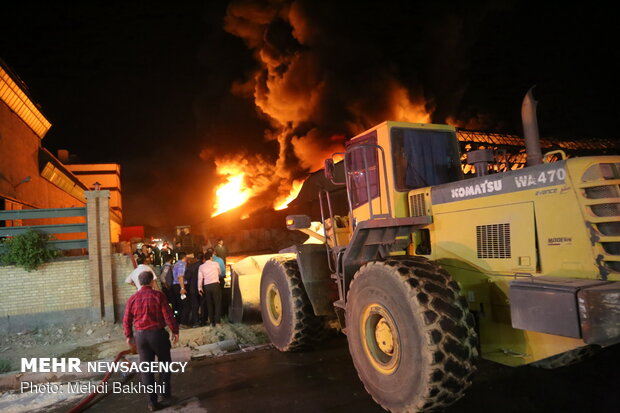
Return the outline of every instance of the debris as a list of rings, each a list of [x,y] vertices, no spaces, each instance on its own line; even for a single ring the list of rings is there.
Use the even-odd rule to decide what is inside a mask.
[[[262,345],[250,346],[243,346],[241,349],[242,352],[250,352],[258,350],[266,349],[272,347],[272,344],[260,344]]]
[[[234,351],[238,351],[240,348],[235,340],[226,340],[215,343],[208,344],[196,347],[192,356],[192,358],[200,358],[208,356],[215,356],[220,355],[226,352]]]
[[[191,350],[186,347],[181,347],[179,348],[175,348],[170,350],[171,356],[171,361],[176,362],[185,362],[190,361],[191,355]],[[136,363],[139,362],[139,354],[133,354],[125,357],[126,360],[132,363]]]
[[[86,334],[89,336],[93,334],[93,330],[92,329],[88,329],[90,330],[87,330]]]

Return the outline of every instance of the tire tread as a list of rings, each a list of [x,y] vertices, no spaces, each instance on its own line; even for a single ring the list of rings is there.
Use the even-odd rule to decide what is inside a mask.
[[[474,320],[467,307],[467,302],[460,294],[460,287],[440,265],[423,257],[405,257],[401,259],[391,259],[367,263],[358,271],[351,283],[349,291],[353,290],[357,278],[372,266],[388,266],[396,274],[420,313],[421,326],[428,338],[428,347],[433,365],[428,376],[424,378],[426,384],[423,391],[404,405],[397,407],[383,407],[394,413],[400,413],[430,411],[445,407],[462,397],[471,384],[471,379],[476,369],[475,362],[478,356],[477,345],[477,337],[474,327]],[[365,388],[377,403],[381,404],[369,390],[368,386],[364,383]],[[358,374],[363,383],[362,376]]]
[[[269,261],[274,265],[278,266],[286,276],[291,296],[291,302],[293,307],[291,310],[293,318],[292,322],[293,330],[291,334],[291,338],[287,344],[277,349],[284,352],[291,352],[300,351],[311,347],[321,340],[325,334],[324,321],[323,317],[315,316],[312,306],[303,286],[300,273],[296,259],[291,259],[287,257],[274,257]]]

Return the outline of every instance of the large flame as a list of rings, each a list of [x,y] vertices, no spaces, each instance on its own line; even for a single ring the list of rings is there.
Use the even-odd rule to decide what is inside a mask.
[[[226,175],[226,182],[218,186],[216,190],[216,198],[214,207],[215,211],[211,216],[216,216],[222,213],[240,206],[246,202],[252,195],[251,189],[246,187],[244,181],[245,177],[245,173],[238,171],[234,171],[229,170],[229,172],[218,171],[219,175]]]
[[[289,203],[293,201],[298,195],[303,185],[304,180],[294,180],[291,190],[288,196],[286,196],[284,200],[276,200],[274,207],[275,210],[282,210],[287,208]]]
[[[247,218],[252,211],[269,205],[263,200],[271,198],[273,202],[271,206],[276,210],[285,209],[292,200],[296,198],[303,184],[304,179],[292,180],[279,176],[276,172],[276,166],[268,162],[263,158],[259,156],[238,155],[236,156],[216,159],[217,174],[226,180],[216,188],[216,196],[212,216],[216,216],[245,204],[254,197],[260,197],[260,202],[252,204],[250,209],[245,211],[242,219]]]
[[[392,120],[419,123],[431,123],[431,115],[422,102],[416,102],[412,101],[407,91],[404,87],[397,85],[392,92],[391,106],[390,108]]]

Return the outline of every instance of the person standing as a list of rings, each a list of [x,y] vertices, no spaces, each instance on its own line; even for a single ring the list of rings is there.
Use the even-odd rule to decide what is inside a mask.
[[[146,258],[150,256],[149,255],[148,247],[146,244],[142,244],[139,249],[136,250],[133,254],[135,260],[138,265],[142,264],[144,263]]]
[[[220,322],[221,312],[221,291],[219,279],[221,270],[219,264],[213,261],[211,252],[207,252],[204,257],[205,261],[199,268],[198,275],[198,290],[201,297],[202,324],[210,323],[213,327]]]
[[[171,362],[170,344],[169,335],[165,328],[166,324],[173,334],[172,343],[177,343],[179,336],[179,329],[165,296],[161,291],[156,291],[150,286],[154,279],[152,272],[146,271],[139,274],[139,281],[142,287],[128,299],[123,320],[124,333],[128,345],[137,347],[141,363],[154,361],[156,355],[159,362]],[[171,372],[163,372],[159,374],[159,386],[155,386],[155,377],[153,372],[143,372],[142,381],[145,386],[152,386],[157,390],[162,390],[159,394],[161,402],[171,401]],[[158,400],[158,393],[154,391],[146,394],[149,411],[155,411],[162,407]]]
[[[152,273],[155,279],[155,274],[150,264],[151,264],[150,257],[147,256],[142,264],[140,264],[129,274],[125,280],[125,283],[130,284],[136,286],[137,290],[141,289],[141,285],[139,279],[139,274],[145,271]],[[153,283],[153,287],[155,290],[159,290],[157,283]]]
[[[180,260],[180,258],[179,258],[181,253],[185,253],[182,249],[182,245],[180,241],[176,241],[175,244],[175,246],[172,252],[173,256],[176,261]]]
[[[172,296],[174,301],[172,303],[175,317],[177,321],[180,324],[184,323],[185,319],[185,315],[184,310],[185,304],[184,302],[187,296],[185,276],[187,260],[187,255],[183,252],[178,252],[178,261],[174,264],[173,271],[173,275]]]
[[[163,265],[161,252],[157,245],[158,244],[154,242],[151,246],[152,257],[153,261],[153,265],[160,267]]]
[[[162,246],[160,253],[162,257],[162,259],[167,255],[173,255],[172,250],[168,241],[165,241]]]
[[[220,268],[220,273],[219,277],[220,287],[222,293],[221,308],[222,313],[226,314],[226,307],[230,304],[224,294],[225,289],[225,285],[226,267],[224,260],[218,256],[213,249],[209,249],[213,255],[213,261],[219,264]]]
[[[212,249],[208,249],[207,252],[211,252],[213,260],[214,261],[220,266],[220,279],[224,279],[225,278],[226,270],[225,262],[217,253],[217,252]]]
[[[172,300],[173,272],[172,261],[173,257],[169,254],[164,254],[163,257],[164,264],[163,264],[160,275],[160,281],[162,285],[162,289],[171,304],[174,301]]]
[[[187,268],[185,274],[185,282],[187,280],[188,302],[184,303],[187,308],[186,312],[187,314],[187,324],[193,327],[197,327],[200,321],[199,316],[200,297],[198,291],[198,270],[204,261],[204,254],[199,252],[196,256],[198,260],[187,264]]]
[[[226,265],[226,261],[228,252],[223,240],[223,239],[219,238],[215,247],[215,252],[217,256],[221,258],[224,262]]]

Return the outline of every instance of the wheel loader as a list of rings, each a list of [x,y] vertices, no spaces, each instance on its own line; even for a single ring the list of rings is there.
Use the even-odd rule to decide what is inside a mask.
[[[338,176],[333,158],[325,161],[325,174],[333,183],[346,185],[349,215],[335,216],[328,191],[319,193],[324,234],[315,234],[321,243],[297,245],[263,260],[260,282],[260,306],[264,325],[275,347],[282,351],[296,351],[315,344],[324,334],[325,319],[336,319],[347,338],[352,359],[363,385],[377,403],[391,412],[420,412],[446,407],[460,398],[471,383],[478,357],[511,366],[532,364],[551,369],[575,362],[599,348],[620,342],[620,156],[568,158],[560,151],[543,157],[536,138],[535,103],[530,92],[524,101],[523,118],[528,156],[528,167],[501,173],[489,173],[494,160],[492,150],[470,151],[466,160],[475,167],[476,177],[463,178],[455,129],[451,126],[387,121],[349,140],[343,156],[344,173]],[[287,216],[288,229],[309,231],[310,217],[303,215]]]

